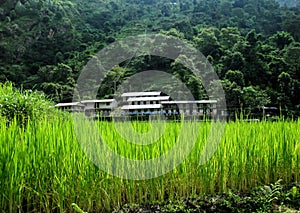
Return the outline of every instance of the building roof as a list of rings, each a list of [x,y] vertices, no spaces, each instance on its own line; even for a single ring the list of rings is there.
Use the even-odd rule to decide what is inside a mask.
[[[274,110],[278,110],[278,108],[276,107],[267,107],[263,106],[262,109],[267,109]]]
[[[130,98],[127,100],[128,102],[139,101],[161,101],[165,100],[165,101],[170,99],[170,97],[168,96],[160,96],[156,97],[142,97]]]
[[[126,105],[122,107],[122,110],[128,110],[143,109],[161,109],[163,106],[160,104],[146,104],[144,105]]]
[[[193,101],[184,100],[180,101],[162,101],[161,104],[210,104],[217,103],[217,100],[195,100]]]
[[[62,107],[73,106],[77,106],[84,107],[84,105],[83,105],[78,102],[72,102],[70,103],[59,103],[54,106],[57,107]]]
[[[101,99],[99,100],[84,100],[79,102],[83,104],[88,103],[108,103],[116,101],[115,99]]]
[[[132,92],[124,93],[120,96],[123,97],[134,97],[149,96],[158,96],[162,93],[159,91],[155,91],[151,92]]]

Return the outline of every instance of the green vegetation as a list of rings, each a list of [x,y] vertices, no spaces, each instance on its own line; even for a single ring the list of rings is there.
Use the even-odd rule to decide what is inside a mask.
[[[130,0],[122,1],[118,0],[60,1],[29,0],[15,1],[7,0],[2,3],[0,10],[0,81],[12,81],[19,87],[30,89],[34,88],[43,91],[57,102],[66,102],[72,100],[73,88],[82,68],[93,55],[101,49],[116,40],[130,36],[144,34],[162,33],[184,39],[193,45],[209,59],[219,76],[225,89],[228,106],[234,111],[244,108],[247,112],[266,104],[276,106],[290,116],[299,115],[300,99],[299,94],[300,78],[299,74],[300,34],[299,26],[300,22],[299,0],[194,0]],[[99,97],[111,97],[114,92],[114,82],[118,86],[128,77],[138,72],[151,69],[162,70],[178,76],[190,89],[196,98],[206,98],[200,83],[185,69],[167,60],[145,56],[137,58],[125,66],[121,64],[119,69],[113,71],[103,86],[105,94],[101,93]]]
[[[204,144],[213,123],[207,122],[200,123],[199,129],[195,130],[199,135],[194,149],[186,160],[172,171],[159,178],[141,181],[126,180],[111,176],[96,167],[87,157],[83,151],[85,147],[80,147],[74,129],[73,119],[65,117],[55,119],[29,120],[26,126],[21,127],[13,120],[8,127],[5,122],[0,121],[0,166],[1,170],[0,177],[1,192],[0,201],[0,209],[10,212],[20,211],[27,212],[31,211],[40,212],[69,211],[77,206],[88,212],[111,211],[120,207],[126,203],[136,203],[148,205],[158,202],[175,202],[183,198],[206,193],[212,194],[235,191],[246,192],[256,186],[273,183],[280,179],[285,183],[295,182],[299,183],[300,175],[300,130],[300,121],[257,122],[253,123],[239,122],[231,122],[227,124],[224,136],[214,156],[205,165],[198,165],[200,155]],[[165,152],[175,143],[180,131],[181,123],[168,122],[165,133],[156,143],[146,146],[135,145],[127,142],[117,133],[113,122],[101,122],[85,121],[93,124],[97,124],[108,145],[116,152],[132,159],[147,159]],[[142,129],[149,129],[149,124],[141,122],[135,122],[135,128]],[[86,129],[84,137],[90,137],[89,125],[84,125]],[[128,129],[128,123],[119,123],[124,130]],[[189,125],[192,121],[184,121]],[[105,154],[100,151],[99,155]],[[192,142],[186,139],[187,143]]]
[[[0,117],[6,121],[6,122],[10,122],[15,119],[20,124],[25,124],[29,120],[37,120],[52,116],[59,113],[53,108],[53,103],[47,100],[44,94],[40,92],[27,90],[25,91],[20,91],[13,87],[12,83],[8,82],[4,84],[0,83]]]
[[[0,7],[0,198],[0,212],[83,212],[140,211],[157,204],[162,204],[161,210],[166,212],[207,210],[211,212],[221,207],[231,211],[248,207],[254,211],[269,211],[282,205],[299,210],[300,148],[300,120],[285,120],[281,118],[274,122],[229,122],[215,155],[205,165],[199,165],[199,158],[213,122],[199,122],[199,129],[192,129],[194,135],[199,134],[194,149],[184,162],[172,171],[158,178],[141,181],[125,180],[105,173],[91,162],[80,145],[74,121],[68,114],[58,113],[46,97],[56,102],[71,102],[76,81],[83,67],[98,51],[115,41],[129,36],[160,33],[180,38],[191,44],[204,54],[214,67],[224,88],[228,107],[234,112],[243,113],[247,116],[254,109],[269,105],[278,106],[283,114],[292,117],[299,116],[300,102],[300,17],[299,0],[107,0],[70,1],[53,0],[2,0]],[[113,97],[114,89],[134,74],[147,70],[162,70],[172,74],[183,81],[191,91],[196,99],[206,99],[207,95],[200,81],[178,62],[155,56],[140,56],[116,66],[106,77],[99,90],[99,98]],[[153,144],[145,146],[135,145],[121,137],[116,130],[113,122],[101,122],[85,121],[83,137],[93,137],[91,124],[95,124],[112,150],[121,155],[135,160],[150,159],[165,153],[177,143],[182,122],[167,122],[162,136]],[[152,129],[148,123],[133,122],[135,131],[144,133]],[[191,143],[191,134],[182,133],[185,143]],[[126,133],[129,124],[119,122],[119,128]],[[192,126],[194,121],[180,121]],[[266,185],[249,193],[254,187]],[[127,209],[126,203],[135,203]]]
[[[126,204],[116,211],[114,212],[137,212],[141,213],[145,212],[298,212],[299,208],[300,191],[300,185],[294,184],[282,185],[280,180],[273,184],[257,187],[250,191],[245,193],[235,192],[231,192],[215,195],[210,195],[192,196],[173,202],[166,202],[149,205]]]

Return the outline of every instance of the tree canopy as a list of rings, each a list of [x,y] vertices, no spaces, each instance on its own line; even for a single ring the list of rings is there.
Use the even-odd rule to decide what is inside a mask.
[[[66,102],[72,100],[74,86],[82,68],[94,54],[114,41],[134,35],[160,33],[177,37],[190,43],[205,55],[211,63],[221,79],[227,98],[228,106],[238,109],[242,107],[254,108],[264,104],[271,104],[285,109],[296,110],[300,108],[300,98],[298,93],[300,84],[300,15],[299,0],[147,0],[90,0],[86,1],[72,0],[67,1],[53,0],[3,0],[0,7],[0,82],[11,81],[16,85],[25,89],[35,89],[43,91],[56,102]],[[114,88],[131,75],[146,69],[153,68],[175,74],[183,80],[197,98],[205,98],[204,91],[201,83],[186,69],[179,66],[174,62],[163,59],[147,57],[139,57],[124,66],[120,64],[108,77],[102,91],[98,92],[100,97],[111,97],[114,92]]]

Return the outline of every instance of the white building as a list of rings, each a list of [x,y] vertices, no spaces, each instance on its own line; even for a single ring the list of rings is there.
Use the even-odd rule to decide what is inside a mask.
[[[183,100],[179,101],[162,101],[161,104],[162,104],[166,114],[183,114],[189,116],[202,116],[206,115],[213,116],[217,115],[217,101],[215,100],[198,100],[190,101],[186,100]]]
[[[70,103],[59,103],[55,105],[55,107],[61,110],[71,112],[84,112],[84,110],[85,106],[79,102],[74,102]]]
[[[104,99],[100,100],[84,100],[79,102],[84,105],[86,115],[91,116],[109,116],[112,110],[116,108],[117,108],[118,104],[116,100],[114,99]]]

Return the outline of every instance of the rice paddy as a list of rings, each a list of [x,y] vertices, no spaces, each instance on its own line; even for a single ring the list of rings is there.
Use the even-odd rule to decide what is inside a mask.
[[[300,121],[254,122],[250,123],[241,121],[227,123],[219,145],[214,154],[205,164],[199,164],[199,159],[211,130],[211,125],[217,125],[217,122],[198,122],[197,128],[186,128],[192,131],[182,132],[182,125],[191,126],[197,121],[167,122],[161,127],[156,129],[147,122],[118,123],[103,121],[86,121],[81,125],[76,125],[71,117],[66,116],[53,119],[47,119],[36,121],[28,121],[26,126],[19,126],[16,121],[8,124],[0,118],[0,211],[7,212],[67,212],[74,211],[72,205],[76,205],[88,212],[110,212],[126,203],[137,203],[150,204],[154,202],[171,201],[182,197],[207,193],[218,193],[232,191],[246,191],[256,186],[275,182],[281,178],[284,182],[300,182]],[[82,138],[94,137],[93,131],[97,130],[111,150],[121,156],[135,160],[147,160],[156,158],[168,152],[180,140],[187,144],[196,142],[184,161],[172,170],[161,176],[144,180],[133,180],[116,177],[99,169],[88,157],[86,147],[80,142]],[[149,140],[155,139],[155,143],[139,144],[139,139],[144,141],[146,137],[137,138],[135,143],[131,143],[129,134],[129,139],[120,135],[126,131],[131,124],[136,131],[145,134],[152,129],[155,133],[148,136]],[[86,129],[83,134],[78,134],[78,128]],[[97,154],[106,156],[100,150]],[[181,152],[174,152],[176,154],[181,155]]]

